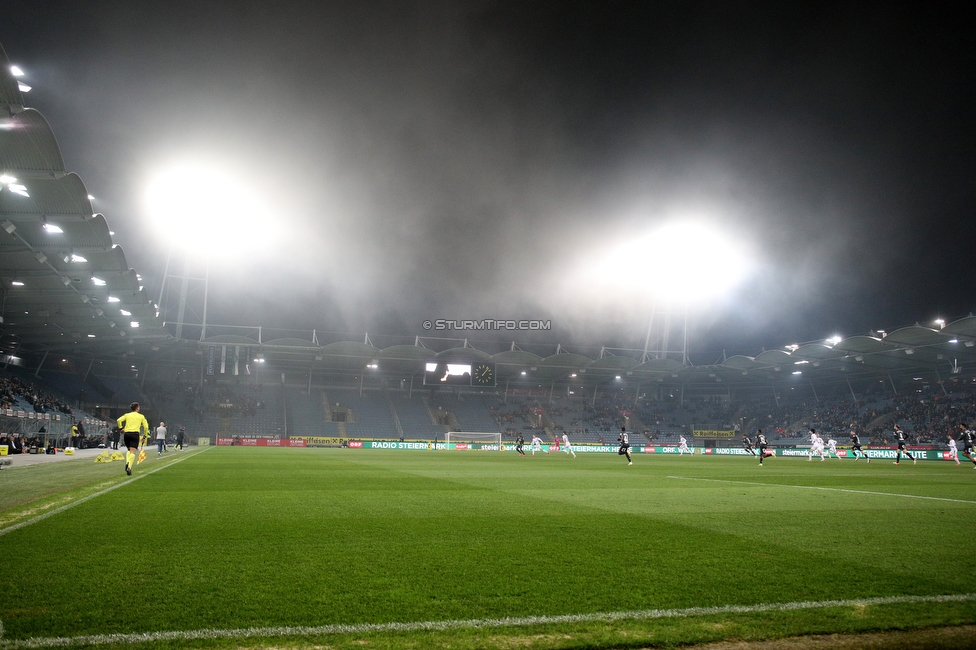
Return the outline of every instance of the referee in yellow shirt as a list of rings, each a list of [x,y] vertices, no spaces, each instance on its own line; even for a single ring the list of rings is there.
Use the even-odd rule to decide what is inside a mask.
[[[148,438],[150,430],[148,422],[140,412],[140,406],[138,402],[133,402],[130,406],[130,412],[118,418],[117,423],[123,434],[124,445],[127,449],[125,471],[127,475],[131,475],[136,460],[141,434]]]

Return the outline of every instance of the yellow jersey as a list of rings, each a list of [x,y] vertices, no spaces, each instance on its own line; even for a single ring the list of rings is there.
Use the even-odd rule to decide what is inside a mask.
[[[139,433],[144,430],[147,436],[150,430],[147,419],[142,414],[136,411],[132,411],[118,418],[117,423],[120,430],[124,433]]]

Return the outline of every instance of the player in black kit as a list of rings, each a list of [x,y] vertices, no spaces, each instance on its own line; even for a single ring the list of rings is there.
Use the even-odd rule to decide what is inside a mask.
[[[751,442],[746,434],[743,434],[742,439],[742,444],[744,449],[749,453],[754,456],[756,455]]]
[[[766,453],[766,449],[768,445],[766,437],[762,432],[762,430],[758,428],[756,436],[755,444],[758,449],[759,455],[759,465],[763,467],[763,460]]]
[[[870,459],[863,450],[859,441],[859,436],[853,428],[850,433],[851,451],[855,461],[859,460],[858,452],[866,458],[867,463],[870,463]]]
[[[970,460],[976,469],[976,457],[974,457],[974,442],[976,442],[976,434],[973,430],[969,429],[965,423],[959,424],[960,434],[959,440],[963,446],[962,454]]]
[[[618,437],[618,440],[620,444],[618,451],[618,455],[626,455],[628,461],[628,465],[632,465],[632,458],[630,450],[629,437],[628,433],[626,431],[625,427],[621,427],[621,431]]]
[[[894,432],[896,437],[897,447],[897,452],[895,464],[900,464],[900,459],[903,452],[908,458],[913,459],[913,464],[917,464],[917,459],[908,452],[906,448],[907,441],[904,433],[900,428],[898,424],[894,424]]]
[[[526,456],[523,449],[524,443],[524,439],[521,433],[519,433],[516,439],[516,451],[522,456]]]

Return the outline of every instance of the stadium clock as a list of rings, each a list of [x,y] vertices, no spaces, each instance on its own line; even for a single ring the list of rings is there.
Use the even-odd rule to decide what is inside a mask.
[[[477,386],[495,386],[496,381],[494,364],[488,363],[479,363],[473,367],[471,384]]]

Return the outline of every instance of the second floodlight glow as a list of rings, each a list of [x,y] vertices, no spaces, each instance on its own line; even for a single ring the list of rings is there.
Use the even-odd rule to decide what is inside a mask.
[[[703,221],[679,220],[668,223],[640,236],[632,236],[606,254],[587,274],[589,280],[599,283],[600,287],[616,286],[630,294],[634,292],[648,294],[654,299],[673,303],[700,304],[709,302],[727,294],[753,272],[752,256],[743,244],[717,227]]]

